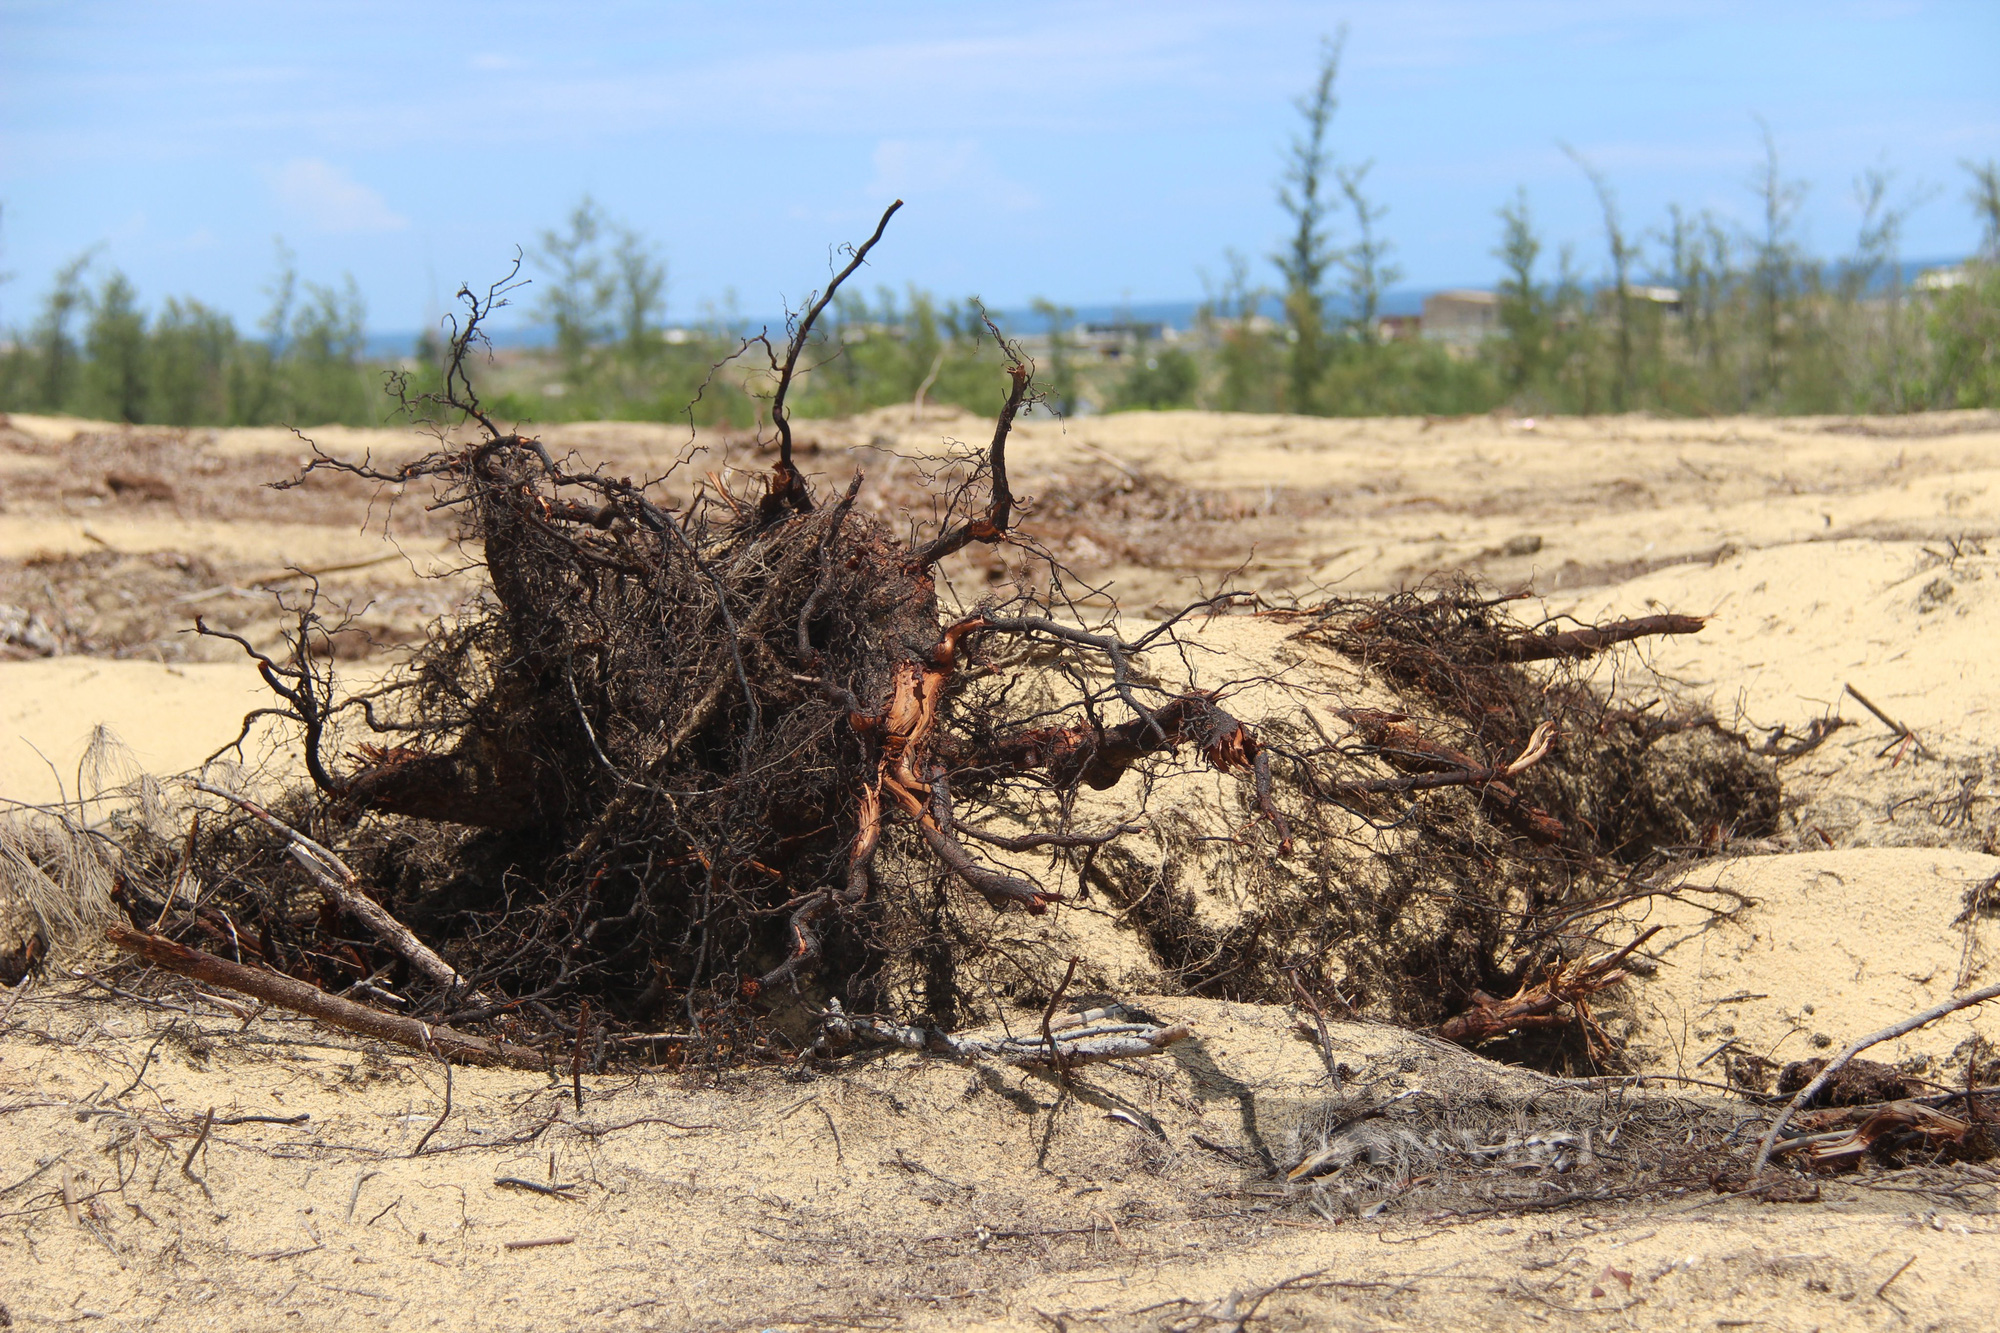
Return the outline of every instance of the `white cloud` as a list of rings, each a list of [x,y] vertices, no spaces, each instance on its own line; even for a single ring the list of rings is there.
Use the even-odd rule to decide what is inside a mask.
[[[953,195],[1009,211],[1025,211],[1038,207],[1042,200],[1033,190],[1006,176],[976,140],[885,139],[878,142],[871,157],[875,175],[866,187],[866,197],[917,200]]]
[[[301,223],[317,231],[341,233],[376,233],[400,230],[408,226],[408,220],[392,210],[379,192],[353,179],[342,169],[317,158],[291,159],[273,175],[272,185],[279,204]]]

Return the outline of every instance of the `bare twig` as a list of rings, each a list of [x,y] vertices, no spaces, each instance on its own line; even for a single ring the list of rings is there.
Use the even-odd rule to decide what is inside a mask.
[[[1942,1003],[1857,1040],[1832,1059],[1780,1110],[1761,1142],[1750,1173],[1753,1181],[1762,1174],[1769,1161],[1779,1136],[1792,1116],[1814,1096],[1861,1051],[1916,1030],[1950,1014],[2000,997],[2000,982]]]
[[[453,1075],[450,1062],[432,1040],[430,1047],[442,1066],[445,1080],[443,1106],[438,1117],[419,1140],[409,1155],[413,1158],[420,1156],[431,1139],[443,1125],[450,1114],[452,1105]]]
[[[765,521],[775,517],[777,509],[788,505],[801,513],[810,511],[813,505],[793,462],[793,439],[786,399],[794,381],[799,358],[807,344],[812,327],[842,285],[865,261],[870,250],[880,241],[891,218],[904,204],[899,198],[884,211],[871,235],[860,246],[853,248],[849,262],[806,309],[788,343],[771,406],[772,420],[779,434],[780,456],[772,477]]]
[[[283,822],[250,799],[197,779],[190,784],[200,791],[228,801],[288,840],[290,855],[340,907],[360,920],[386,945],[453,997],[463,993],[475,1005],[486,1003],[465,978],[362,890],[357,876],[337,854]]]
[[[1846,693],[1850,695],[1901,739],[1913,744],[1921,756],[1935,759],[1934,755],[1916,734],[1905,724],[1890,717],[1848,682],[1844,687]]]
[[[1013,423],[1030,390],[1031,369],[1017,348],[1007,342],[989,320],[987,325],[1009,359],[1010,392],[997,418],[988,458],[990,501],[986,512],[937,537],[914,556],[920,568],[932,565],[975,541],[990,544],[1002,541],[1011,525],[1013,500],[1006,468],[1005,445]]]
[[[1042,1038],[977,1039],[866,1017],[850,1017],[842,1011],[837,1001],[830,1001],[823,1019],[824,1041],[836,1050],[858,1039],[963,1059],[998,1059],[1023,1067],[1046,1068],[1052,1064],[1048,1047]],[[1192,1034],[1188,1026],[1128,1023],[1060,1030],[1054,1037],[1065,1067],[1155,1055]]]
[[[1529,633],[1510,639],[1500,645],[1496,657],[1501,662],[1525,662],[1542,660],[1586,658],[1617,644],[1655,635],[1680,635],[1698,633],[1705,625],[1706,617],[1677,614],[1662,614],[1624,620],[1557,633]]]
[[[495,1179],[493,1184],[497,1187],[522,1189],[545,1196],[559,1198],[568,1201],[576,1201],[575,1193],[580,1187],[574,1183],[554,1184],[544,1184],[517,1177],[502,1176]]]
[[[1051,1024],[1056,1010],[1074,977],[1081,959],[1075,955],[1068,959],[1067,969],[1062,980],[1052,993],[1044,1012],[1042,1022],[1042,1032],[1049,1061],[1056,1073],[1058,1080],[1067,1083],[1068,1079],[1068,1069],[1052,1033]]]
[[[201,1188],[205,1197],[213,1199],[212,1193],[203,1179],[195,1174],[192,1169],[194,1160],[207,1141],[215,1121],[215,1112],[212,1106],[208,1109],[198,1136],[184,1158],[180,1168],[181,1174]]]

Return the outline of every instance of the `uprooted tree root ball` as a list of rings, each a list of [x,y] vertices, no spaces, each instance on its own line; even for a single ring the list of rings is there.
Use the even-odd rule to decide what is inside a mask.
[[[619,477],[552,453],[481,410],[466,365],[505,286],[467,294],[442,393],[412,402],[437,424],[437,450],[394,469],[317,454],[289,487],[326,475],[434,492],[487,576],[483,600],[433,632],[400,674],[356,696],[336,691],[323,623],[306,603],[284,652],[241,643],[300,735],[309,780],[260,807],[231,793],[173,835],[133,833],[121,885],[133,923],[403,1014],[600,1064],[622,1050],[721,1060],[801,1049],[835,1012],[944,1027],[989,1014],[1000,994],[1054,1008],[1070,972],[1046,949],[1014,950],[1000,926],[1102,888],[1173,985],[1208,994],[1354,1008],[1419,1025],[1519,1008],[1475,1036],[1566,1032],[1591,1059],[1612,1054],[1587,997],[1619,976],[1592,910],[1633,897],[1652,862],[1764,831],[1776,814],[1775,771],[1710,722],[1623,703],[1575,666],[1636,637],[1699,630],[1690,616],[1538,629],[1509,618],[1510,603],[1456,583],[1383,598],[1275,607],[1223,593],[1133,631],[1072,601],[1074,579],[1035,542],[1006,474],[1010,425],[1035,396],[1031,365],[989,324],[1009,364],[991,443],[940,471],[934,512],[900,532],[854,507],[865,477],[824,495],[796,468],[786,403],[827,302],[880,238],[894,208],[777,343],[749,340],[768,359],[776,461],[758,494]],[[1232,712],[1244,681],[1198,682],[1187,638],[1206,619],[1235,613],[1281,621],[1301,647],[1338,654],[1380,687],[1366,700],[1278,680],[1287,701],[1247,723]],[[1007,594],[968,606],[940,590],[940,566],[974,542],[1000,548],[1021,567]],[[1148,804],[1160,782],[1202,770],[1230,796],[1211,822]],[[1211,872],[1251,886],[1233,921],[1200,910]]]

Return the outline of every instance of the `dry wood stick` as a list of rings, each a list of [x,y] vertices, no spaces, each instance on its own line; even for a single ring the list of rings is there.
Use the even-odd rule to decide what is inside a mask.
[[[450,995],[464,995],[477,1007],[490,1002],[473,990],[467,980],[361,889],[358,878],[337,854],[284,823],[255,802],[230,791],[196,780],[191,783],[198,790],[230,802],[288,840],[290,854],[340,907],[363,922],[377,938]]]
[[[545,1071],[549,1062],[539,1051],[389,1014],[333,996],[314,986],[280,974],[249,968],[161,937],[115,925],[107,928],[106,939],[121,948],[139,955],[152,964],[211,985],[217,985],[304,1014],[336,1027],[421,1050],[436,1050],[447,1057],[501,1063],[526,1070]]]
[[[1052,1033],[1051,1025],[1056,1010],[1074,977],[1081,958],[1073,955],[1068,960],[1067,970],[1061,982],[1051,996],[1043,1015],[1042,1032],[1047,1054],[1060,1082],[1068,1083],[1069,1072]]]
[[[1920,755],[1927,758],[1936,757],[1915,733],[1905,724],[1890,717],[1857,690],[1850,682],[1843,686],[1845,691],[1863,705],[1867,710],[1899,736],[1913,742]]]
[[[434,1039],[429,1044],[432,1053],[437,1055],[443,1067],[444,1083],[443,1107],[438,1117],[426,1131],[409,1155],[413,1158],[421,1156],[428,1143],[443,1125],[450,1114],[452,1107],[453,1076],[450,1062],[437,1047]]]
[[[1705,626],[1706,617],[1677,614],[1659,614],[1555,633],[1528,633],[1501,643],[1496,652],[1496,659],[1503,662],[1522,662],[1553,659],[1582,659],[1620,643],[1655,635],[1679,635],[1697,633]]]
[[[1779,1135],[1791,1117],[1815,1095],[1860,1052],[1875,1045],[1913,1031],[1954,1012],[2000,997],[2000,982],[1979,990],[1940,1004],[1856,1041],[1827,1063],[1815,1078],[1805,1085],[1778,1114],[1763,1139],[1751,1170],[1753,1182],[1763,1172],[1772,1154]]]

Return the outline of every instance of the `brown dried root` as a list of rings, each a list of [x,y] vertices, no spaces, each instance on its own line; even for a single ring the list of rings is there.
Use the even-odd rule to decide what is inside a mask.
[[[1809,1132],[1787,1139],[1774,1150],[1774,1156],[1805,1150],[1813,1165],[1838,1168],[1852,1165],[1871,1152],[1892,1145],[1935,1149],[1962,1143],[1972,1123],[1911,1100],[1903,1100],[1872,1108],[1848,1108],[1801,1123]],[[1865,1113],[1859,1123],[1847,1128],[1815,1132],[1825,1125],[1855,1120],[1857,1113]]]
[[[1861,1038],[1838,1054],[1780,1110],[1761,1142],[1751,1170],[1752,1180],[1761,1176],[1788,1121],[1863,1050],[1918,1029],[1950,1014],[2000,997],[2000,982],[1942,1003]]]
[[[1388,764],[1414,776],[1408,778],[1329,785],[1328,795],[1405,791],[1448,786],[1478,787],[1484,804],[1526,837],[1543,844],[1560,842],[1566,832],[1561,820],[1525,800],[1504,780],[1517,776],[1548,756],[1554,733],[1552,723],[1539,723],[1521,755],[1504,767],[1482,766],[1466,754],[1420,735],[1404,715],[1364,709],[1338,709],[1335,714],[1349,723]]]
[[[1470,1047],[1510,1031],[1582,1026],[1593,1051],[1608,1052],[1612,1045],[1590,1014],[1587,997],[1627,979],[1631,974],[1619,965],[1662,927],[1652,926],[1622,948],[1585,961],[1552,964],[1544,978],[1505,1000],[1476,991],[1474,1007],[1441,1025],[1440,1037]]]

